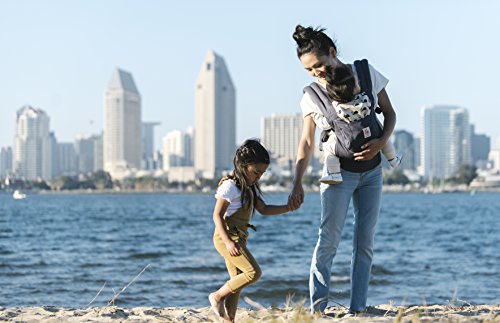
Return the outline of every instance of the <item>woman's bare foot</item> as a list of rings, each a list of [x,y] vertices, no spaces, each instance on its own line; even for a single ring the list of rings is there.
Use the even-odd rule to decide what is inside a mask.
[[[227,316],[226,313],[224,305],[224,300],[222,299],[217,300],[217,296],[216,293],[212,293],[208,295],[209,303],[210,301],[212,311],[217,315],[222,318],[226,319]]]

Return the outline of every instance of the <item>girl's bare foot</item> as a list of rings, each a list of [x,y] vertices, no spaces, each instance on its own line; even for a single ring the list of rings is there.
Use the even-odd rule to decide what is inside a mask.
[[[208,297],[209,301],[210,302],[212,311],[217,315],[222,318],[226,319],[227,315],[224,306],[224,300],[222,299],[217,300],[216,294],[215,293],[211,293]]]

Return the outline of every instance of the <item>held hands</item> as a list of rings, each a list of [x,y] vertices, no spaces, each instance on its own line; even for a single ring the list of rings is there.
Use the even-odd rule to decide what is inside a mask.
[[[240,254],[240,248],[238,244],[231,240],[225,243],[227,251],[228,251],[231,256],[239,256]]]
[[[355,160],[358,161],[365,161],[370,160],[375,157],[380,150],[385,146],[385,142],[379,138],[371,140],[362,146],[363,151],[356,153],[354,153]]]
[[[301,183],[294,185],[293,189],[288,198],[288,202],[287,206],[290,211],[294,211],[300,207],[304,200],[304,193],[303,188]]]

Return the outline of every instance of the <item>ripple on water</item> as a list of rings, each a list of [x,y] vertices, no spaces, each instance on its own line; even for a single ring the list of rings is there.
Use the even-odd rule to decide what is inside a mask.
[[[374,264],[372,267],[372,275],[394,275],[395,273],[382,265],[378,264]]]
[[[138,252],[136,253],[132,253],[128,255],[128,258],[133,259],[155,259],[170,256],[174,253],[170,252]]]
[[[124,292],[121,304],[128,307],[157,305],[188,306],[206,306],[206,293],[227,281],[227,272],[223,261],[212,245],[213,223],[211,214],[214,204],[213,195],[191,194],[76,195],[33,195],[19,204],[12,203],[12,198],[0,195],[0,203],[5,214],[0,215],[0,274],[4,279],[0,293],[0,306],[55,304],[66,307],[86,305],[107,281],[99,300],[111,299],[113,294],[133,279],[147,263],[152,265]],[[400,194],[384,194],[375,242],[376,246],[369,299],[370,304],[385,303],[390,299],[401,300],[405,297],[416,304],[422,300],[447,303],[456,287],[459,297],[480,303],[498,301],[498,291],[494,288],[498,275],[500,235],[498,236],[500,200],[497,194],[479,193],[472,197],[466,194],[443,194],[429,195],[404,193]],[[244,294],[265,305],[284,303],[288,294],[307,298],[311,256],[316,243],[320,216],[320,197],[318,193],[308,194],[301,209],[291,215],[265,218],[256,215],[254,220],[259,229],[249,240],[249,247],[261,266],[264,275],[259,282],[245,290]],[[349,297],[349,282],[353,229],[351,207],[344,229],[342,240],[332,264],[332,301],[345,302]],[[279,204],[287,200],[288,194],[269,194],[269,200]],[[189,286],[190,296],[185,295]]]

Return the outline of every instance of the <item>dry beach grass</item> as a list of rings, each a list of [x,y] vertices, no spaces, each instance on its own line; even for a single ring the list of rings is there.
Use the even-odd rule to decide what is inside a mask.
[[[322,316],[318,315],[312,316],[304,305],[305,300],[294,304],[289,295],[283,308],[267,308],[247,297],[243,297],[244,301],[254,309],[239,308],[236,317],[236,322],[305,322],[310,323],[333,322],[490,322],[500,322],[500,305],[473,305],[460,300],[454,299],[451,305],[431,305],[397,306],[390,304],[386,304],[375,306],[369,306],[365,312],[357,315],[350,314],[347,308],[340,304],[328,308]],[[121,308],[114,305],[116,299],[150,267],[150,263],[116,294],[113,289],[114,295],[105,307],[90,307],[107,284],[105,283],[86,308],[59,308],[51,306],[35,306],[0,308],[0,322],[130,322],[184,322],[188,323],[203,322],[222,322],[223,320],[214,314],[210,307],[196,308],[166,307],[162,308],[154,307]],[[458,307],[457,304],[465,304]]]
[[[311,316],[306,309],[299,305],[294,307],[282,308],[264,308],[252,310],[241,308],[237,312],[236,322],[500,322],[500,305],[456,306],[437,305],[417,306],[403,306],[381,305],[368,308],[367,312],[357,316],[348,313],[345,308],[337,307],[329,307],[324,316],[318,317]],[[221,322],[211,311],[209,307],[199,308],[169,308],[139,307],[127,309],[112,306],[108,307],[97,307],[85,309],[78,309],[47,307],[26,307],[0,308],[0,321],[13,322],[146,322]]]

